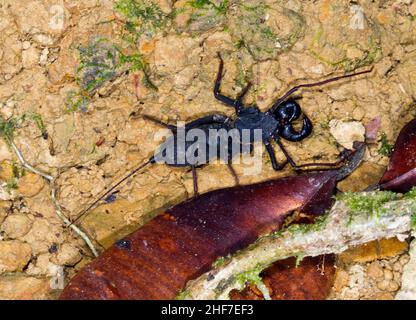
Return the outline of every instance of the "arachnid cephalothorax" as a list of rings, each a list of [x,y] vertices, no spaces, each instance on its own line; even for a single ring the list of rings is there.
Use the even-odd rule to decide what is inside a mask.
[[[254,142],[260,140],[265,146],[274,170],[280,170],[288,163],[297,170],[307,167],[316,167],[316,170],[323,170],[336,167],[352,153],[346,153],[335,163],[312,163],[297,165],[283,145],[281,139],[293,142],[301,141],[310,135],[313,127],[311,122],[307,116],[303,114],[300,105],[294,100],[289,98],[292,94],[302,88],[319,86],[342,79],[351,77],[371,72],[372,69],[356,73],[339,76],[314,83],[297,85],[289,90],[270,107],[267,111],[263,112],[255,105],[248,106],[244,105],[243,99],[250,87],[250,83],[242,91],[236,99],[225,96],[220,91],[224,63],[219,53],[218,56],[220,62],[217,76],[214,87],[214,97],[226,105],[235,108],[236,117],[232,118],[219,114],[214,114],[200,118],[188,123],[182,129],[148,116],[143,117],[171,130],[172,134],[160,147],[158,152],[146,162],[138,167],[109,189],[98,199],[87,208],[79,217],[83,215],[127,179],[149,164],[156,163],[162,152],[169,146],[176,146],[181,142],[177,130],[183,130],[185,134],[192,129],[198,129],[207,134],[211,130],[235,130],[241,133],[249,131],[249,148],[245,148],[250,152]],[[207,144],[206,148],[196,148],[194,152],[198,152],[202,149],[207,153],[204,158],[207,162],[189,161],[185,156],[184,161],[177,161],[182,154],[174,147],[171,161],[165,164],[178,167],[190,167],[193,173],[194,189],[195,196],[198,192],[196,172],[196,167],[206,164],[213,157],[218,157],[218,153],[214,154],[208,153],[209,147],[220,150],[220,139],[203,142]],[[227,163],[238,184],[238,178],[231,165],[230,160],[235,156],[241,153],[243,149],[228,148]],[[272,142],[277,144],[287,159],[284,163],[278,164]],[[185,145],[182,153],[186,153],[190,147],[195,148],[195,141],[182,141]],[[302,117],[302,127],[298,132],[293,125]],[[261,136],[253,132],[257,130],[261,130]]]

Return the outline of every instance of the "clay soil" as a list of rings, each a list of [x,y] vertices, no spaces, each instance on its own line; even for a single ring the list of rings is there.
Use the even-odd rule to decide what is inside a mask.
[[[312,135],[301,142],[284,144],[297,162],[334,161],[342,150],[356,140],[363,140],[366,125],[381,122],[362,164],[354,174],[339,184],[340,191],[359,191],[378,181],[387,165],[389,149],[401,128],[415,116],[416,80],[416,2],[411,0],[346,1],[252,0],[243,1],[159,0],[93,0],[77,1],[55,0],[0,0],[0,113],[2,119],[0,148],[0,299],[55,299],[67,280],[94,257],[83,240],[58,219],[50,194],[51,186],[40,177],[22,168],[7,141],[9,126],[15,143],[29,163],[55,177],[59,201],[66,216],[73,219],[109,185],[150,157],[160,141],[161,127],[143,119],[144,113],[173,124],[213,113],[233,115],[233,110],[215,100],[212,90],[218,66],[217,52],[222,52],[226,70],[221,91],[232,97],[236,96],[249,81],[253,84],[245,100],[247,104],[255,103],[264,111],[290,87],[372,67],[372,73],[318,88],[298,91],[295,96],[315,126]],[[155,164],[124,184],[114,201],[99,206],[77,223],[93,240],[98,250],[102,250],[142,224],[161,210],[192,196],[192,174],[188,171]],[[406,244],[393,240],[355,249],[339,258],[337,276],[330,299],[392,299],[399,288],[402,268],[408,259]],[[200,193],[234,185],[234,180],[224,164],[215,164],[198,169]],[[261,173],[254,175],[244,175],[245,164],[234,165],[242,183],[247,184],[294,173],[289,167],[277,173],[265,153]],[[151,8],[145,12],[131,10],[134,3],[137,8]],[[280,162],[284,160],[283,154],[275,153]]]

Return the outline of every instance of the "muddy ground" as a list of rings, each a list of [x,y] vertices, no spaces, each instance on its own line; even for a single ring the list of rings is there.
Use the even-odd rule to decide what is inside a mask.
[[[402,126],[415,116],[416,80],[416,1],[348,1],[190,0],[121,1],[100,0],[68,1],[0,0],[0,111],[1,117],[0,170],[0,299],[54,299],[71,276],[93,257],[90,250],[72,230],[63,227],[50,196],[51,188],[44,180],[22,168],[7,142],[12,138],[28,162],[57,178],[58,199],[66,215],[73,219],[110,184],[150,156],[158,144],[156,133],[160,133],[160,127],[142,118],[145,113],[167,122],[189,121],[214,112],[232,116],[234,111],[215,100],[212,91],[218,65],[217,52],[222,52],[226,70],[221,91],[232,97],[236,96],[249,81],[254,83],[246,98],[246,103],[256,103],[263,111],[294,84],[311,82],[350,71],[375,67],[370,74],[315,89],[302,90],[294,95],[314,124],[313,134],[301,142],[284,144],[297,162],[334,161],[343,147],[349,147],[353,140],[364,139],[364,127],[373,121],[382,121],[375,141],[370,147],[360,168],[338,187],[343,191],[359,191],[378,181],[386,166],[391,145]],[[116,196],[116,201],[100,206],[84,217],[79,224],[95,242],[99,251],[136,228],[159,211],[192,195],[192,174],[188,171],[155,164],[124,185]],[[337,276],[331,298],[364,299],[392,299],[400,286],[400,274],[407,259],[406,244],[392,240],[353,250],[339,259]],[[219,164],[198,169],[199,187],[201,192],[234,185],[234,180],[225,165]],[[261,174],[243,175],[245,165],[235,165],[242,184],[256,182],[293,173],[289,167],[279,172],[273,171],[269,160],[264,153]],[[278,160],[285,158],[277,151]]]

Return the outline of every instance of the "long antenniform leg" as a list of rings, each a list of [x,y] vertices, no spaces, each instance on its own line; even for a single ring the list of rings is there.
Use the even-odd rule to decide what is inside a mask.
[[[271,113],[275,112],[282,102],[283,102],[292,94],[302,88],[308,88],[312,87],[319,86],[340,80],[345,78],[349,78],[352,77],[371,72],[373,68],[369,68],[371,69],[359,72],[341,76],[339,76],[328,79],[313,83],[305,84],[301,84],[294,87],[289,90],[280,98],[275,102],[267,112]]]
[[[170,130],[175,132],[177,131],[177,127],[173,125],[165,123],[160,120],[148,115],[143,115],[143,119],[148,120],[164,127],[170,129]]]
[[[278,145],[284,154],[288,162],[294,169],[299,170],[330,170],[335,168],[339,168],[347,158],[349,158],[354,152],[355,154],[355,150],[346,150],[348,151],[342,153],[338,160],[335,162],[329,163],[331,162],[315,163],[309,163],[298,165],[296,164],[282,143],[278,137],[276,138],[275,136],[275,140]],[[315,167],[316,168],[309,169],[307,169],[311,167]]]
[[[221,94],[220,89],[224,66],[224,62],[219,52],[218,57],[220,61],[219,68],[217,75],[217,76],[214,87],[214,94],[215,98],[227,105],[235,108],[237,115],[240,111],[243,106],[242,100],[247,93],[250,87],[251,87],[251,83],[248,83],[248,84],[242,91],[238,96],[237,99],[233,99]]]
[[[206,124],[215,123],[219,123],[223,124],[231,121],[231,119],[223,115],[217,114],[213,115],[212,115],[200,118],[185,124],[185,128],[186,130]],[[144,120],[145,119],[153,122],[169,129],[175,132],[178,130],[178,127],[170,124],[165,123],[151,116],[145,115],[143,115]]]
[[[106,191],[97,199],[85,209],[78,214],[76,220],[72,221],[71,225],[75,223],[80,219],[90,210],[114,190],[125,181],[131,177],[139,171],[148,165],[154,163],[153,157],[147,161],[139,166],[128,174],[109,189],[106,188]]]

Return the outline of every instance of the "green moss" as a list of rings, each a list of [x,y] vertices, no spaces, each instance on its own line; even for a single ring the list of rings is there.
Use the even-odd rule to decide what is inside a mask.
[[[230,31],[238,48],[245,49],[257,61],[261,61],[269,59],[274,59],[281,53],[289,50],[304,33],[306,24],[303,16],[296,12],[278,5],[272,7],[263,1],[250,1],[249,3],[241,1],[236,3],[235,12],[229,23]],[[265,18],[267,16],[277,14],[282,17],[287,25],[283,30],[267,24]]]
[[[6,186],[5,187],[8,193],[9,191],[9,193],[13,190],[18,189],[18,180],[25,175],[25,170],[21,167],[15,162],[13,162],[12,167],[12,177],[6,182]]]
[[[143,71],[143,76],[142,81],[145,86],[151,89],[158,90],[150,78],[150,69],[143,56],[137,48],[137,44],[142,37],[152,38],[155,33],[168,27],[179,11],[175,10],[168,14],[164,13],[158,5],[154,1],[142,0],[118,0],[115,5],[115,10],[121,13],[125,18],[125,22],[123,38],[127,43],[128,53],[123,52],[123,50],[116,46],[119,66],[127,67],[130,72]]]
[[[416,200],[416,187],[413,187],[412,189],[405,194],[404,194],[403,198],[406,199],[412,200]],[[416,213],[412,215],[411,218],[412,229],[415,230],[416,230]],[[416,211],[416,204],[414,208],[412,208],[415,213]]]
[[[265,268],[258,266],[257,267],[251,270],[237,274],[235,277],[236,280],[241,287],[244,287],[246,283],[250,283],[257,284],[258,282],[262,282],[262,278],[260,276],[261,271]]]
[[[295,267],[298,268],[300,264],[303,260],[305,258],[305,254],[302,252],[300,253],[298,253],[295,255],[296,259]]]
[[[416,187],[413,187],[411,190],[404,194],[404,199],[416,200]]]
[[[209,7],[213,8],[216,12],[217,14],[222,15],[226,14],[227,10],[229,6],[229,0],[224,0],[218,5],[217,5],[213,2],[209,0],[192,0],[188,1],[188,3],[191,7],[197,9],[201,9]]]
[[[13,117],[9,119],[5,120],[4,119],[0,117],[0,136],[5,139],[6,142],[9,143],[11,142],[15,135],[15,131],[25,120],[26,115],[20,115],[22,116]]]
[[[240,49],[244,47],[245,45],[244,40],[242,39],[238,39],[234,44],[234,47],[235,45],[236,49]]]
[[[413,230],[416,230],[416,214],[413,214],[411,218],[411,222]]]
[[[80,59],[80,63],[78,67],[76,80],[82,90],[86,95],[90,96],[99,88],[108,81],[113,79],[117,76],[118,60],[117,52],[112,44],[106,38],[98,37],[90,42],[88,46],[84,47],[80,46],[78,49]]]
[[[15,162],[13,162],[12,167],[12,173],[14,178],[18,179],[24,176],[26,172],[25,172],[24,168],[23,168],[20,166]]]
[[[189,298],[190,298],[190,292],[188,290],[184,290],[180,292],[175,298],[175,300],[185,300]]]
[[[258,265],[254,269],[244,272],[238,274],[234,277],[238,284],[241,288],[245,287],[246,283],[250,283],[256,285],[258,289],[262,292],[263,295],[266,300],[271,300],[270,295],[268,289],[265,285],[262,278],[261,279],[260,273],[266,268],[263,266]]]
[[[297,233],[304,234],[310,232],[314,232],[322,230],[326,223],[327,216],[325,215],[321,215],[323,216],[318,216],[312,224],[293,224],[288,227],[284,229],[279,230],[272,233],[272,236],[276,237],[280,237],[284,235],[286,233],[290,233],[292,234]]]
[[[387,210],[382,206],[387,202],[400,199],[401,195],[388,191],[380,191],[371,194],[353,193],[345,193],[338,197],[337,199],[345,202],[348,207],[352,210],[352,214],[350,216],[350,223],[354,217],[354,213],[366,213],[370,215],[381,215]]]
[[[107,39],[100,37],[96,37],[86,46],[79,46],[78,50],[80,62],[76,72],[76,81],[80,90],[71,90],[68,94],[65,103],[67,111],[72,112],[80,110],[84,112],[87,111],[88,106],[97,90],[107,83],[117,78],[124,70],[126,63],[130,71],[135,71],[144,68],[144,63],[139,55],[126,56],[111,42]]]
[[[380,45],[373,35],[369,37],[368,43],[366,48],[362,48],[358,43],[354,46],[361,50],[365,53],[363,58],[350,59],[346,57],[346,50],[343,49],[344,53],[339,60],[332,60],[324,56],[314,47],[318,47],[318,48],[327,46],[329,45],[325,43],[319,44],[322,37],[324,31],[321,27],[315,34],[312,41],[309,51],[315,58],[322,62],[334,67],[342,67],[346,71],[352,71],[360,67],[367,66],[372,64],[381,56],[382,50]],[[343,45],[342,41],[339,45],[332,45],[335,49],[335,47]]]
[[[69,112],[74,112],[79,110],[84,111],[88,110],[87,109],[88,104],[90,103],[91,99],[89,96],[84,95],[79,91],[72,90],[68,92],[65,102],[66,110]]]
[[[6,187],[6,191],[10,193],[12,190],[16,190],[18,187],[18,179],[17,179],[14,177],[13,177],[7,181],[6,184],[5,189]]]
[[[390,156],[391,153],[393,149],[393,146],[389,141],[387,137],[386,133],[383,132],[381,135],[381,141],[380,139],[381,145],[381,146],[379,150],[379,154],[380,154],[387,157]]]
[[[320,123],[320,127],[324,130],[329,130],[330,126],[329,127],[329,122],[327,119],[327,121]]]
[[[118,0],[115,5],[115,10],[126,16],[125,29],[127,32],[126,38],[129,42],[134,43],[138,40],[138,38],[144,34],[151,36],[157,31],[167,26],[167,25],[174,15],[174,13],[169,14],[165,14],[155,2],[150,0]]]
[[[227,258],[225,257],[219,257],[212,265],[213,268],[216,268],[221,266],[224,265],[225,261],[226,263]]]
[[[40,131],[42,135],[46,134],[47,130],[41,115],[38,113],[37,113],[33,112],[35,113],[31,113],[27,116],[32,120],[33,120]]]

